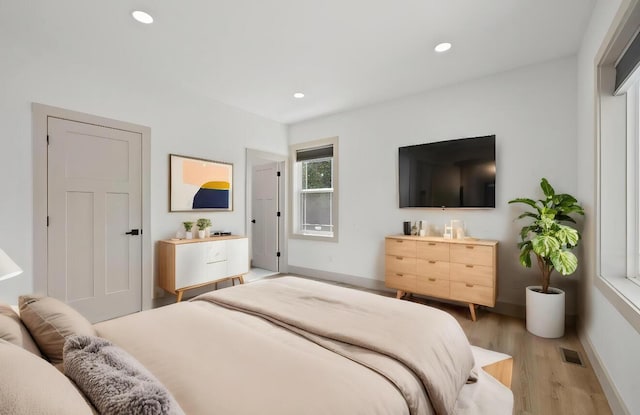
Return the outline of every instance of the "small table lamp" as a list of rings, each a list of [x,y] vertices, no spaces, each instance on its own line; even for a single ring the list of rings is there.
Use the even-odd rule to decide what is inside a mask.
[[[0,248],[0,281],[14,277],[22,273],[23,272],[21,268]]]

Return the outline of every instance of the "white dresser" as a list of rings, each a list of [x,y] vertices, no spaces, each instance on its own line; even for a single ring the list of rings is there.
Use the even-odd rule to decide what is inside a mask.
[[[158,250],[159,258],[159,286],[168,292],[177,294],[177,302],[181,301],[184,291],[190,289],[231,279],[243,283],[243,275],[249,271],[248,244],[248,238],[239,236],[222,236],[202,239],[182,240],[163,240],[159,242]]]

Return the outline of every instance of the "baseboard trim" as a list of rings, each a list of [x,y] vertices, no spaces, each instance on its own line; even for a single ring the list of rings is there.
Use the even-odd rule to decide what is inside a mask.
[[[578,337],[582,345],[607,399],[608,403],[613,414],[631,415],[614,385],[614,384],[606,368],[602,363],[597,353],[596,353],[590,340],[582,328],[578,327]]]
[[[503,302],[497,301],[495,307],[488,309],[495,313],[512,317],[515,317],[521,319],[525,319],[526,315],[526,309],[524,305]]]
[[[346,274],[332,272],[308,268],[289,265],[287,274],[297,274],[302,276],[306,276],[323,280],[344,283],[368,289],[381,291],[396,292],[394,289],[387,288],[382,280],[377,280]]]

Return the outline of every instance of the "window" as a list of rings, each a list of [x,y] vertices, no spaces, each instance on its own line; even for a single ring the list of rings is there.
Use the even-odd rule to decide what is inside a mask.
[[[598,227],[596,237],[598,241],[597,265],[599,277],[594,280],[595,284],[612,305],[640,332],[640,69],[640,37],[636,36],[637,24],[633,23],[628,30],[621,30],[619,39],[613,41],[598,67],[598,157],[597,196],[598,204],[596,208]]]
[[[292,237],[337,241],[338,222],[337,217],[337,202],[338,198],[337,185],[338,181],[337,156],[337,138],[331,138],[292,146],[291,150],[293,170],[292,179]]]

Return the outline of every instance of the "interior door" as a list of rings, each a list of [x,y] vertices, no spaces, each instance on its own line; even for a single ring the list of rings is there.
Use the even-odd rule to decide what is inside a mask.
[[[93,322],[109,319],[141,310],[142,256],[141,222],[142,218],[141,175],[141,150],[142,138],[140,134],[96,125],[48,117],[48,276],[48,294],[68,303]]]
[[[252,266],[276,272],[279,272],[279,220],[284,219],[278,215],[279,209],[279,185],[280,179],[277,161],[252,167],[252,226],[251,230],[252,250]]]

